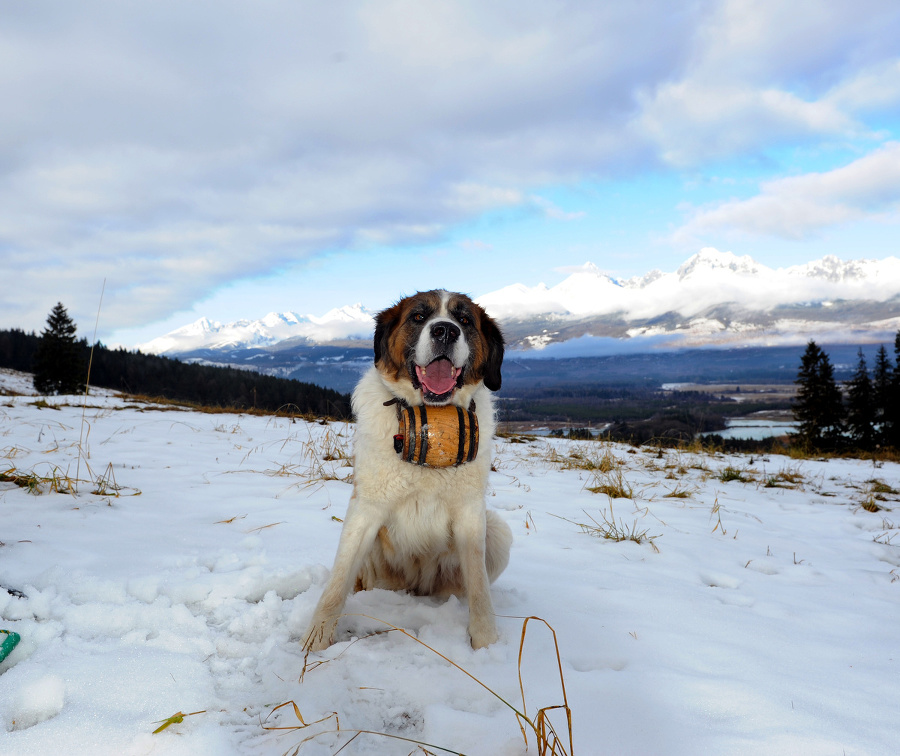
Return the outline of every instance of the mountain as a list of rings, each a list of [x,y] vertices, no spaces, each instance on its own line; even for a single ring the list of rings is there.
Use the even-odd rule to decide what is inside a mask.
[[[476,298],[501,323],[511,350],[557,357],[576,357],[660,348],[800,344],[811,338],[832,343],[867,342],[890,339],[900,326],[900,259],[844,261],[832,255],[800,266],[772,269],[748,257],[705,247],[672,272],[654,270],[642,276],[616,280],[589,262],[555,286],[513,284]],[[261,319],[223,324],[204,318],[138,347],[143,351],[217,363],[269,365],[271,370],[286,375],[296,364],[296,349],[309,365],[362,359],[367,353],[374,326],[372,313],[358,304],[334,309],[322,316],[272,312]],[[278,354],[288,348],[295,350],[294,362]]]
[[[480,296],[477,301],[502,322],[511,345],[523,349],[543,349],[562,342],[579,341],[550,351],[571,356],[612,345],[594,343],[598,337],[632,341],[632,349],[650,345],[687,346],[801,343],[811,337],[839,342],[881,338],[900,327],[900,259],[842,261],[833,255],[801,266],[772,269],[750,258],[705,247],[673,272],[652,271],[640,277],[617,281],[589,262],[555,287],[514,285]]]
[[[252,321],[241,320],[226,324],[212,321],[204,317],[188,325],[139,346],[140,350],[147,353],[175,355],[201,350],[224,350],[240,348],[264,347],[288,341],[312,344],[331,343],[349,339],[364,339],[370,337],[374,327],[373,317],[360,303],[331,310],[321,317],[292,313],[270,313],[261,319]]]

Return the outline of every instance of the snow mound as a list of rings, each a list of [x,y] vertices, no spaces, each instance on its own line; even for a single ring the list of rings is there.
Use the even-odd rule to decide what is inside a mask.
[[[23,730],[55,717],[62,711],[65,701],[65,683],[58,675],[46,674],[35,679],[23,682],[18,689],[6,714],[7,730]]]

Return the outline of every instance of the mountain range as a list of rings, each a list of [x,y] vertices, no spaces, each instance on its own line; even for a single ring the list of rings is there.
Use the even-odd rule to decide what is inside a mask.
[[[511,349],[527,356],[577,357],[664,348],[711,346],[768,346],[801,344],[810,338],[835,343],[868,342],[891,339],[900,326],[900,258],[890,257],[880,260],[861,259],[845,261],[831,255],[800,266],[772,269],[747,257],[704,247],[673,272],[655,270],[636,278],[615,279],[588,262],[556,286],[514,284],[475,298],[501,324]],[[337,360],[341,348],[368,348],[374,327],[373,313],[358,304],[336,308],[319,317],[294,313],[272,313],[259,320],[244,320],[223,324],[204,318],[139,346],[140,351],[233,363],[236,351],[253,350],[256,360],[273,352],[304,347],[331,347]]]

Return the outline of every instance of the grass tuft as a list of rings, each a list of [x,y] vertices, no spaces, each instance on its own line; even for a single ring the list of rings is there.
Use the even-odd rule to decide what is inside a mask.
[[[860,505],[862,509],[871,513],[875,513],[883,510],[885,508],[878,504],[874,496],[870,495],[864,499]]]
[[[690,498],[697,492],[694,490],[683,488],[676,484],[674,488],[663,495],[663,498],[670,498],[685,499]]]
[[[766,476],[764,486],[766,488],[785,488],[790,489],[799,488],[804,481],[803,475],[796,469],[785,468],[775,474]]]
[[[610,499],[623,498],[630,499],[634,499],[634,493],[632,487],[626,480],[620,468],[606,472],[596,471],[593,476],[598,485],[586,486],[587,490],[594,493],[606,494]]]
[[[591,523],[584,523],[561,517],[559,518],[578,526],[587,535],[617,542],[631,541],[638,544],[648,543],[658,554],[659,550],[654,541],[660,535],[649,535],[649,529],[639,530],[636,518],[629,528],[621,518],[616,522],[612,505],[610,501],[609,516],[604,508],[600,513],[601,521],[597,520],[585,511],[584,513]]]
[[[878,479],[872,479],[865,482],[870,486],[871,493],[876,494],[881,494],[898,495],[900,492],[884,482]]]
[[[724,468],[717,477],[721,482],[730,482],[735,481],[743,483],[751,482],[753,478],[744,471],[729,465]]]

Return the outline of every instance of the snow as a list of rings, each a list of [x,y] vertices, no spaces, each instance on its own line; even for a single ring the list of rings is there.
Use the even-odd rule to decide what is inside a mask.
[[[22,590],[24,599],[0,590],[0,627],[20,633],[23,641],[0,666],[0,755],[48,754],[285,754],[311,735],[298,754],[333,754],[359,729],[390,733],[470,754],[523,754],[525,750],[514,715],[494,694],[386,622],[405,628],[521,709],[516,669],[524,616],[540,616],[556,630],[577,754],[891,754],[897,751],[900,554],[898,495],[887,494],[878,513],[862,509],[876,479],[900,490],[900,465],[849,460],[796,460],[775,456],[715,456],[543,438],[522,443],[499,439],[488,501],[516,534],[510,565],[492,588],[502,640],[477,652],[468,646],[465,605],[382,591],[355,594],[348,602],[337,645],[305,661],[299,643],[331,564],[350,492],[351,425],[243,415],[211,415],[131,403],[108,393],[94,397],[48,397],[49,408],[28,395],[0,396],[0,472],[36,473],[41,493],[0,481],[0,586]],[[529,623],[522,663],[528,714],[562,702],[552,636],[540,623]],[[653,535],[653,543],[598,539],[576,526],[611,515],[620,525]],[[363,734],[341,753],[409,754],[414,744]],[[587,490],[620,474],[635,498],[611,500]],[[343,734],[334,734],[334,718],[302,730],[265,730],[298,725],[291,700],[308,724],[337,712]],[[26,391],[27,376],[0,372],[0,391]],[[619,465],[606,475],[585,469],[605,457]],[[726,466],[742,471],[747,482],[721,480]],[[152,732],[177,713],[179,718],[156,735]]]
[[[674,272],[653,271],[641,277],[616,282],[589,262],[554,287],[514,285],[478,297],[477,302],[498,318],[516,318],[544,313],[576,317],[619,314],[626,320],[650,319],[675,311],[688,319],[714,306],[726,304],[764,312],[777,306],[832,299],[886,301],[895,296],[900,288],[900,259],[890,257],[880,260],[842,260],[830,255],[802,266],[773,269],[756,262],[749,255],[739,256],[707,246],[692,256]]]
[[[349,338],[369,338],[374,327],[373,315],[358,304],[333,309],[321,316],[271,312],[259,320],[240,320],[225,324],[204,318],[138,346],[141,351],[152,354],[180,353],[205,348],[228,348],[269,346],[292,338],[304,338],[316,343]]]

